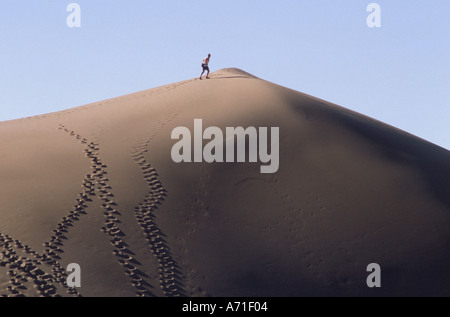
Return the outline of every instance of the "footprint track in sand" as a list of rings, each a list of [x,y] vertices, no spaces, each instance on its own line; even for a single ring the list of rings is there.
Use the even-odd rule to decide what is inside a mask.
[[[198,78],[194,78],[192,79],[188,79],[174,84],[170,84],[163,86],[157,87],[139,92],[134,93],[101,101],[95,103],[76,107],[61,111],[60,114],[69,114],[77,112],[82,111],[92,110],[94,107],[98,107],[104,105],[113,104],[121,102],[128,102],[128,101],[141,99],[150,96],[163,94],[175,90],[179,87],[194,81]]]
[[[112,188],[109,184],[109,180],[107,177],[107,170],[108,166],[104,164],[99,155],[100,149],[99,144],[95,142],[90,142],[74,131],[67,129],[63,124],[59,128],[63,130],[71,136],[77,139],[86,146],[84,151],[86,156],[91,162],[91,168],[92,174],[83,180],[83,188],[91,194],[97,196],[101,201],[105,219],[104,226],[100,229],[110,237],[110,241],[113,248],[112,253],[118,258],[118,264],[124,268],[124,272],[128,277],[132,286],[135,288],[137,296],[147,297],[155,295],[150,290],[151,286],[136,265],[140,262],[133,256],[134,254],[125,240],[126,235],[119,226],[121,213],[118,208],[118,204],[113,200],[114,196],[112,192]]]
[[[61,123],[58,128],[77,140],[84,146],[84,154],[91,161],[90,172],[83,178],[80,191],[73,206],[65,217],[56,225],[50,238],[43,243],[45,250],[41,255],[22,242],[0,232],[0,269],[6,269],[10,278],[9,282],[1,296],[34,296],[30,288],[31,284],[40,296],[60,296],[64,293],[74,296],[82,296],[77,289],[67,287],[66,280],[68,275],[60,263],[61,256],[64,252],[64,243],[70,230],[89,210],[90,203],[96,198],[101,200],[105,221],[101,230],[107,234],[113,247],[112,253],[118,258],[118,262],[123,268],[138,296],[156,296],[150,292],[151,285],[145,279],[144,274],[136,266],[137,261],[125,240],[125,235],[119,227],[120,219],[120,213],[107,177],[107,165],[103,163],[99,155],[100,148],[98,143],[90,141]],[[159,266],[158,272],[160,286],[166,296],[184,296],[186,292],[182,289],[181,274],[171,254],[163,234],[154,221],[154,212],[162,202],[167,192],[158,179],[156,170],[145,160],[144,154],[155,133],[136,148],[132,155],[136,164],[140,167],[143,176],[149,188],[149,192],[145,198],[135,209],[136,219],[144,234],[152,254],[157,259]],[[176,113],[159,123],[161,129],[170,121],[176,117]]]
[[[134,151],[132,157],[141,170],[141,172],[149,189],[149,191],[144,200],[135,207],[135,215],[149,246],[151,252],[157,260],[159,265],[158,271],[159,275],[159,282],[164,294],[170,297],[185,296],[186,294],[183,288],[182,281],[182,274],[179,267],[173,257],[169,247],[164,237],[165,235],[157,225],[155,221],[155,212],[162,203],[167,195],[167,191],[158,178],[158,174],[154,167],[146,161],[144,154],[146,153],[150,143],[155,136],[164,126],[175,118],[178,114],[171,114],[165,121],[159,121],[160,127],[144,140],[134,147]]]
[[[114,196],[111,191],[111,187],[108,183],[106,166],[99,157],[99,144],[90,141],[61,124],[58,129],[65,131],[68,135],[77,139],[85,146],[84,153],[91,162],[91,172],[85,176],[82,182],[82,190],[78,195],[75,203],[67,215],[56,225],[52,235],[44,244],[45,250],[41,255],[22,242],[0,232],[0,269],[6,269],[11,277],[4,293],[0,293],[0,296],[25,296],[25,292],[29,295],[34,296],[29,284],[33,284],[40,296],[61,296],[61,290],[64,289],[68,295],[81,296],[77,289],[67,287],[66,280],[68,275],[60,263],[61,255],[64,251],[64,242],[67,238],[66,236],[70,230],[82,216],[87,214],[89,203],[96,197],[101,200],[105,218],[105,225],[101,229],[110,236],[113,249],[112,253],[118,258],[118,262],[124,269],[124,273],[129,277],[131,285],[136,289],[136,296],[154,296],[149,290],[150,284],[144,280],[134,263],[140,263],[130,254],[134,254],[124,240],[125,235],[118,226],[120,213],[117,208],[117,204],[112,200]]]
[[[158,179],[156,170],[144,159],[144,150],[139,147],[133,155],[137,164],[139,165],[144,175],[145,180],[150,190],[142,202],[135,207],[135,212],[136,218],[145,236],[151,252],[157,259],[159,266],[159,282],[164,294],[170,297],[175,296],[182,296],[185,294],[181,285],[181,279],[178,266],[172,256],[169,248],[162,232],[158,227],[155,221],[155,217],[154,212],[162,202],[167,192]]]
[[[78,195],[76,202],[66,216],[55,226],[54,233],[43,245],[45,247],[44,252],[40,254],[18,240],[14,240],[8,235],[0,234],[0,246],[3,250],[0,265],[11,269],[7,272],[12,276],[10,283],[6,288],[7,292],[2,296],[24,296],[22,290],[28,290],[25,284],[31,280],[33,281],[35,287],[41,296],[60,296],[57,288],[55,284],[65,289],[68,295],[82,296],[75,288],[69,288],[66,283],[67,273],[60,263],[61,258],[60,254],[64,253],[64,241],[69,230],[81,216],[87,214],[86,211],[88,202],[92,201],[91,197],[95,195],[93,185],[94,178],[88,173],[83,180],[82,186],[83,190]],[[87,140],[66,129],[68,133],[74,136],[83,143],[87,143]],[[61,125],[59,129],[65,129]],[[47,273],[49,269],[53,273]]]
[[[76,289],[70,288],[66,285],[67,274],[58,261],[55,260],[49,256],[47,251],[42,254],[40,254],[18,240],[14,240],[8,235],[0,233],[0,249],[2,249],[0,260],[0,267],[4,267],[8,269],[8,274],[11,278],[6,288],[6,292],[0,295],[4,297],[11,296],[25,296],[24,292],[33,293],[37,292],[37,294],[46,297],[60,296],[61,288],[65,290],[68,295],[81,296]],[[36,290],[29,289],[33,287]]]

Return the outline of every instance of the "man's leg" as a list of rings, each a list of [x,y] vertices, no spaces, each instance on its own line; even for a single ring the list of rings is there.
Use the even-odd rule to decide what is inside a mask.
[[[201,79],[203,74],[205,70],[203,68],[203,70],[199,78],[200,79]]]
[[[209,75],[210,71],[208,67],[207,72],[206,78],[209,78]]]

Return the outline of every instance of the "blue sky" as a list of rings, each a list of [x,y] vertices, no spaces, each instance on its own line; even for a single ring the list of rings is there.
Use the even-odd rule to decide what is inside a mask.
[[[213,54],[210,65],[212,70],[228,67],[238,67],[266,80],[318,97],[383,121],[446,148],[450,148],[450,0],[421,1],[411,0],[366,1],[362,0],[229,0],[225,1],[181,0],[94,0],[5,0],[0,3],[0,53],[1,63],[0,90],[0,121],[57,111],[199,76],[201,60],[209,53]],[[81,28],[69,28],[66,23],[67,7],[73,1],[81,6]],[[366,23],[368,4],[377,2],[381,8],[381,28],[369,28]]]

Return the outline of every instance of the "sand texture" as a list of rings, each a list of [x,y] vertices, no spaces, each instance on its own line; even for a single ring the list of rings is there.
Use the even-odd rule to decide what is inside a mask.
[[[0,123],[0,295],[7,296],[374,296],[450,296],[450,152],[405,132],[344,108],[258,78],[238,69],[223,69],[210,74],[211,79],[192,79],[59,112]],[[260,174],[260,163],[174,163],[170,154],[175,141],[171,139],[172,129],[183,126],[193,130],[194,118],[202,118],[204,127],[279,127],[280,164],[277,173]],[[382,288],[369,288],[366,284],[368,263],[378,263],[381,267]],[[81,288],[70,288],[66,285],[67,267],[72,262],[81,266]]]

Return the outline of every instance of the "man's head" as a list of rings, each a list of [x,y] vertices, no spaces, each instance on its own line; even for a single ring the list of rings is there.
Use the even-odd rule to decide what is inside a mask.
[[[208,54],[208,57],[212,56],[210,55],[212,54]]]

